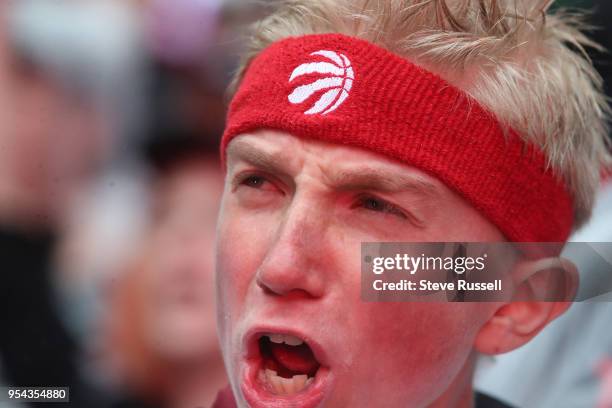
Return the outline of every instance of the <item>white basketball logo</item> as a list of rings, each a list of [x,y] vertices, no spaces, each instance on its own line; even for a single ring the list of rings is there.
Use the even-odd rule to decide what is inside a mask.
[[[312,56],[323,56],[330,62],[311,62],[302,64],[293,70],[290,77],[289,82],[303,75],[315,73],[324,75],[323,77],[305,85],[295,87],[288,97],[289,102],[293,104],[298,104],[302,103],[316,93],[321,91],[325,91],[319,98],[304,114],[310,115],[319,113],[323,115],[327,114],[337,109],[346,99],[349,95],[354,78],[354,72],[349,59],[343,54],[338,53],[331,51],[322,50],[311,53]]]

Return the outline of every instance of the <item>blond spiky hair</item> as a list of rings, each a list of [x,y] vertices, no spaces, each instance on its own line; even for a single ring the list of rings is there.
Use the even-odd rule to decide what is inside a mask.
[[[585,52],[585,47],[601,48],[582,33],[587,26],[579,15],[562,11],[546,14],[553,0],[283,0],[273,14],[256,24],[245,56],[234,81],[234,86],[238,84],[250,60],[270,44],[287,37],[310,34],[337,33],[358,37],[385,48],[440,75],[466,92],[495,115],[503,125],[513,127],[527,142],[536,144],[544,151],[553,170],[564,179],[573,197],[575,209],[575,228],[589,219],[600,177],[601,168],[611,163],[607,140],[607,119],[610,109],[602,90],[603,82]]]

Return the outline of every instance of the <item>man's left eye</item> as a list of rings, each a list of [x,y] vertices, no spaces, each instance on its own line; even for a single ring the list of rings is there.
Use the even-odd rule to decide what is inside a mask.
[[[267,180],[263,177],[256,175],[249,175],[242,180],[240,184],[250,187],[255,188],[261,188]]]
[[[399,217],[404,219],[408,218],[404,212],[398,207],[384,200],[380,199],[376,197],[368,196],[360,197],[356,206],[358,206],[367,210],[395,215]]]

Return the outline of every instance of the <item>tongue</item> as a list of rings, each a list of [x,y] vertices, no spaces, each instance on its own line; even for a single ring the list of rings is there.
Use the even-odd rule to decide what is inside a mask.
[[[297,346],[291,346],[283,344],[270,343],[270,349],[275,360],[284,367],[291,371],[310,375],[314,375],[319,365],[308,346],[304,344]]]

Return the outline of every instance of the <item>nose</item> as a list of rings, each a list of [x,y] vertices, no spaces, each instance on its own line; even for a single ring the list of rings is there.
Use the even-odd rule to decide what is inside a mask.
[[[294,199],[293,203],[285,212],[283,221],[279,227],[276,237],[269,250],[257,273],[256,282],[267,294],[278,296],[291,296],[311,298],[319,298],[323,296],[329,276],[326,272],[326,261],[327,255],[325,241],[327,222],[320,205],[308,201],[298,202]]]

